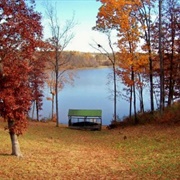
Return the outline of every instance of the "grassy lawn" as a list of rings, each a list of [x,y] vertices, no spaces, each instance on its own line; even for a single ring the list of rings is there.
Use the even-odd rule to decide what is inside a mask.
[[[176,125],[145,125],[122,128],[111,130],[104,129],[101,131],[93,131],[71,130],[64,126],[57,128],[54,123],[44,123],[30,122],[28,130],[24,135],[19,137],[19,139],[24,158],[20,159],[9,155],[11,152],[11,146],[8,131],[3,130],[6,123],[0,121],[0,180],[14,180],[29,179],[27,180],[61,179],[65,180],[70,179],[92,180],[107,179],[119,180],[124,179],[144,179],[154,179],[171,180],[180,179],[180,126]]]

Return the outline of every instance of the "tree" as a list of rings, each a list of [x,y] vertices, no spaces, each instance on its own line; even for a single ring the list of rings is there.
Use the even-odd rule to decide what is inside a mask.
[[[114,108],[113,121],[116,122],[117,120],[117,73],[116,75],[117,67],[117,61],[116,52],[115,52],[111,38],[111,32],[103,28],[96,26],[98,27],[94,27],[93,29],[98,30],[104,33],[106,33],[107,38],[108,40],[108,44],[110,49],[110,53],[101,45],[96,42],[94,43],[96,43],[96,47],[95,48],[92,44],[91,46],[96,49],[102,54],[106,57],[107,57],[109,61],[112,66],[113,74],[113,78],[110,79],[113,79],[113,110]]]
[[[171,105],[172,99],[179,97],[179,64],[178,60],[179,56],[179,8],[179,4],[177,0],[137,0],[130,1],[112,0],[99,0],[102,4],[98,12],[96,25],[99,29],[108,30],[116,29],[118,33],[120,68],[121,72],[119,73],[126,84],[129,88],[128,91],[130,94],[130,112],[132,107],[131,103],[134,98],[134,112],[136,117],[136,90],[138,89],[141,95],[141,109],[143,109],[142,90],[144,84],[142,77],[149,76],[148,81],[150,85],[150,102],[151,112],[154,112],[154,99],[157,97],[153,95],[159,91],[160,97],[159,101],[161,114],[167,101]],[[140,39],[143,40],[143,46],[140,48],[146,53],[144,57],[137,53],[137,45]],[[149,67],[147,70],[147,66],[146,55],[148,55],[149,63]],[[155,84],[157,80],[159,84]],[[160,13],[155,13],[157,11]]]
[[[96,27],[101,30],[105,32],[108,29],[113,29],[117,30],[118,36],[118,40],[119,54],[118,52],[119,62],[118,62],[120,69],[118,74],[122,76],[123,74],[124,76],[124,81],[130,88],[130,113],[131,115],[132,103],[132,98],[133,100],[135,119],[135,123],[138,123],[136,116],[136,85],[137,81],[135,80],[136,78],[136,74],[134,73],[138,72],[138,67],[136,64],[140,64],[138,62],[140,56],[137,56],[137,53],[136,53],[141,33],[140,32],[140,28],[138,24],[137,20],[135,16],[135,11],[136,13],[138,9],[137,2],[125,1],[109,1],[105,0],[107,1],[101,1],[103,5],[101,7],[99,10],[97,18]],[[141,64],[139,67],[142,67],[142,62]],[[124,69],[126,65],[126,68],[124,72]],[[120,73],[120,71],[123,71],[123,73]],[[139,5],[140,7],[140,2]]]
[[[165,99],[170,107],[171,103],[172,104],[174,98],[179,97],[178,88],[177,86],[178,72],[179,63],[178,58],[180,52],[179,51],[179,47],[180,33],[180,29],[178,25],[180,23],[178,23],[180,19],[180,3],[176,0],[165,0],[164,3],[162,11],[163,11],[163,20],[162,25],[164,30],[163,35],[163,48],[164,54],[163,52],[164,64],[164,83]]]
[[[50,50],[51,52],[51,56],[52,58],[50,60],[51,68],[53,71],[55,79],[55,88],[54,86],[55,94],[56,114],[56,125],[58,128],[59,124],[59,109],[58,96],[59,88],[60,86],[61,88],[65,81],[63,81],[64,77],[65,79],[68,77],[63,76],[68,68],[67,65],[70,60],[70,58],[64,58],[63,56],[63,52],[64,50],[73,38],[75,36],[72,32],[72,28],[75,26],[74,17],[70,20],[67,20],[64,26],[61,27],[59,21],[58,22],[57,12],[55,6],[53,7],[51,4],[47,3],[46,8],[46,14],[49,21],[49,25],[51,32],[51,38],[48,39],[48,41],[51,46]]]
[[[178,1],[174,0],[170,0],[172,1],[159,1],[159,16],[156,21],[152,29],[153,44],[153,48],[155,52],[158,52],[156,56],[155,57],[159,65],[158,66],[155,70],[160,80],[159,81],[159,86],[156,87],[159,89],[160,98],[159,99],[160,105],[159,107],[162,114],[165,105],[169,105],[170,106],[174,99],[178,98],[179,96],[179,79],[179,60],[178,62],[179,54],[179,38],[180,32],[178,24],[179,18],[180,20],[179,11],[180,7]]]
[[[55,79],[54,74],[55,76],[54,72],[49,72],[49,75],[47,79],[47,83],[50,89],[51,98],[48,98],[48,100],[50,100],[52,104],[51,107],[51,121],[55,120],[53,119],[56,118],[54,112],[54,106],[55,92]]]
[[[159,53],[160,69],[160,112],[162,113],[164,109],[164,65],[163,58],[162,43],[162,0],[159,0],[159,37],[158,35],[159,39]]]
[[[39,112],[42,108],[43,102],[43,94],[44,82],[47,77],[47,76],[43,70],[44,70],[46,66],[47,58],[45,55],[46,55],[43,51],[44,48],[40,48],[42,49],[38,52],[36,52],[35,51],[33,60],[30,60],[30,66],[32,66],[33,67],[32,72],[30,75],[30,79],[32,91],[33,100],[32,103],[33,103],[32,118],[33,118],[34,113],[34,109],[37,109],[36,110],[36,118],[38,122],[39,120]],[[43,46],[46,47],[46,45],[47,44],[43,43]],[[35,105],[35,108],[34,107]]]
[[[150,101],[151,111],[153,114],[154,108],[154,100],[153,75],[153,70],[152,53],[152,48],[151,41],[152,37],[151,36],[152,17],[152,13],[153,3],[157,0],[141,0],[140,3],[137,4],[138,10],[135,14],[136,14],[137,19],[140,23],[142,27],[141,30],[144,34],[142,37],[143,40],[144,38],[145,43],[143,46],[143,50],[148,53],[149,59],[149,74],[150,92]]]
[[[40,14],[34,11],[34,4],[29,5],[23,0],[14,1],[10,0],[1,0],[0,5],[0,62],[1,66],[0,81],[0,99],[1,105],[0,112],[8,123],[8,128],[12,145],[12,155],[22,156],[19,145],[18,141],[17,136],[23,133],[27,126],[27,114],[29,109],[31,105],[32,97],[32,91],[30,77],[34,67],[30,65],[30,61],[33,61],[34,57],[33,55],[41,43],[42,33],[41,18]]]

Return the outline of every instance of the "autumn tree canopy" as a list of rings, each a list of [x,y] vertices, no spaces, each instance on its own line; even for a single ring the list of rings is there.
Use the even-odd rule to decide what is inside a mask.
[[[34,55],[35,51],[39,50],[42,44],[41,37],[42,39],[42,33],[41,18],[40,14],[34,11],[34,4],[31,4],[28,6],[26,1],[22,0],[14,1],[16,0],[1,0],[0,3],[0,65],[1,69],[0,74],[0,113],[8,123],[8,127],[12,141],[15,139],[15,135],[21,134],[26,127],[27,122],[26,119],[27,113],[31,105],[32,97],[33,99],[32,92],[33,87],[32,74],[37,72],[34,65],[35,58]],[[12,149],[12,154],[18,155],[15,149]],[[43,70],[40,67],[38,70],[39,71]]]
[[[132,0],[96,0],[101,2],[102,4],[97,15],[96,28],[103,33],[113,29],[117,30],[117,43],[120,51],[116,54],[119,56],[119,65],[120,69],[119,73],[120,77],[127,86],[130,87],[130,92],[129,101],[134,100],[134,114],[136,111],[136,96],[136,90],[140,91],[142,97],[143,84],[148,82],[150,87],[150,101],[151,111],[153,114],[155,95],[158,100],[157,105],[163,108],[166,105],[171,105],[174,99],[179,97],[179,60],[179,12],[180,6],[178,0]],[[158,84],[154,83],[158,80]],[[133,92],[134,98],[132,95]]]

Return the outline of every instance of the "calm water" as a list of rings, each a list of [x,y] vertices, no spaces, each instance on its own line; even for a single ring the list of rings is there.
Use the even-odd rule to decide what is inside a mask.
[[[64,88],[63,90],[59,92],[59,108],[60,120],[59,118],[60,123],[67,124],[68,122],[68,109],[102,109],[102,116],[103,124],[105,125],[109,124],[112,119],[113,113],[113,102],[112,98],[110,99],[111,94],[109,89],[112,89],[112,84],[108,84],[108,75],[113,72],[111,68],[104,68],[102,69],[94,69],[78,70],[76,76],[73,86],[68,84]],[[51,97],[48,87],[45,91],[45,96],[43,102],[43,109],[40,114],[41,114],[41,118],[46,116],[46,118],[51,117],[51,101],[46,100],[47,97]],[[117,107],[117,113],[120,118],[128,115],[129,111],[129,103],[122,99],[123,98],[118,98]],[[121,83],[118,89],[122,91],[123,87],[125,87]]]

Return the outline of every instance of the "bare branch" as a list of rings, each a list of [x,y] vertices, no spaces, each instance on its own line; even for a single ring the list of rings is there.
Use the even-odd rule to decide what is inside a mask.
[[[51,38],[49,38],[49,42],[52,46],[51,50],[53,54],[53,55],[52,59],[50,63],[54,65],[53,66],[52,71],[55,73],[54,80],[55,83],[53,88],[55,91],[56,111],[56,126],[59,126],[59,115],[58,110],[59,112],[58,105],[58,93],[60,89],[62,89],[64,84],[69,81],[67,79],[68,77],[64,75],[68,68],[64,65],[67,65],[70,59],[64,59],[63,56],[63,52],[70,42],[74,37],[72,30],[76,24],[74,20],[74,14],[71,20],[67,20],[64,26],[59,20],[57,14],[56,6],[54,6],[51,4],[47,2],[46,7],[46,15],[49,20],[49,25],[51,32]]]

